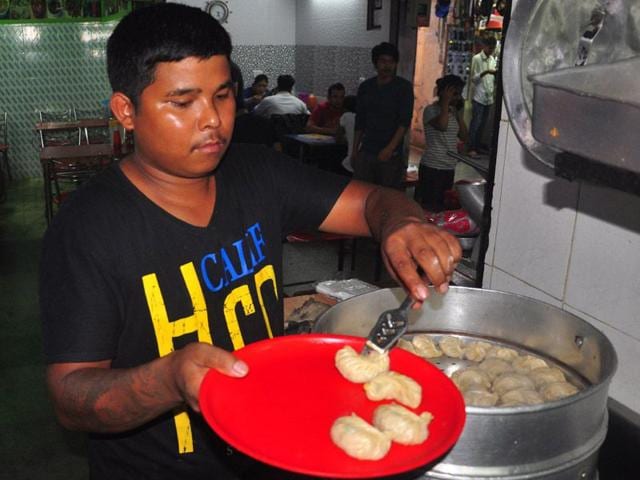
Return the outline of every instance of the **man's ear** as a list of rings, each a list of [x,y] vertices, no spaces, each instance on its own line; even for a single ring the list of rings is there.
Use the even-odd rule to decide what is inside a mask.
[[[112,94],[110,101],[110,107],[113,113],[119,122],[125,129],[130,131],[135,129],[135,107],[129,97],[119,91]]]

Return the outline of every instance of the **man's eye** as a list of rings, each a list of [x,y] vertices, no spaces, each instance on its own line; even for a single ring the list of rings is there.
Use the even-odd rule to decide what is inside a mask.
[[[231,90],[230,89],[226,89],[216,93],[216,99],[225,99],[229,97],[230,95]]]
[[[174,106],[178,108],[185,108],[189,106],[192,102],[190,101],[183,101],[173,100],[169,102]]]

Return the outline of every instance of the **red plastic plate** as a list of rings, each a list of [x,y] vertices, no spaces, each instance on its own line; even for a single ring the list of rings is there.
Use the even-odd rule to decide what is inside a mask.
[[[335,353],[346,344],[360,350],[364,344],[363,338],[328,335],[295,335],[257,342],[234,352],[249,365],[250,373],[242,379],[228,377],[212,369],[206,376],[201,387],[199,402],[204,418],[220,437],[242,452],[265,463],[293,472],[333,478],[360,478],[392,475],[420,468],[437,459],[450,449],[461,434],[465,419],[465,409],[462,397],[452,382],[438,369],[421,358],[397,348],[390,352],[391,369],[409,376],[423,387],[423,400],[415,412],[430,411],[434,417],[429,427],[429,437],[424,443],[414,446],[404,446],[394,443],[386,456],[377,462],[353,459],[333,443],[330,437],[330,428],[338,417],[355,413],[371,423],[374,409],[383,402],[373,402],[367,399],[362,385],[349,382],[337,370],[334,363]]]

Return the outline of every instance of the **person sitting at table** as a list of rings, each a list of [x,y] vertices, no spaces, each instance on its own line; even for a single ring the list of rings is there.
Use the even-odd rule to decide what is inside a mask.
[[[269,84],[267,75],[263,74],[259,74],[254,79],[252,85],[243,90],[242,100],[248,112],[252,112],[255,107],[266,97]]]
[[[309,114],[306,104],[301,100],[291,93],[296,80],[290,75],[280,75],[277,80],[277,90],[276,94],[263,99],[254,110],[253,113],[268,118],[275,114],[279,115],[294,114]]]
[[[246,345],[284,334],[282,277],[283,263],[282,239],[294,231],[316,231],[377,238],[386,267],[420,307],[429,294],[427,282],[443,295],[463,251],[455,237],[425,220],[421,207],[401,193],[315,169],[262,146],[230,143],[235,115],[235,94],[230,72],[231,39],[222,26],[202,9],[175,3],[159,3],[129,12],[117,25],[107,42],[107,72],[113,92],[109,106],[124,128],[135,131],[135,151],[94,179],[69,199],[46,233],[41,258],[40,299],[47,382],[55,413],[64,427],[90,433],[88,451],[91,480],[132,479],[266,479],[260,464],[232,448],[215,433],[200,413],[199,391],[210,368],[245,383],[259,373],[260,363],[245,362],[232,353]],[[270,399],[257,390],[255,409]],[[279,376],[277,370],[263,374]]]
[[[230,61],[231,75],[236,94],[236,113],[232,138],[232,143],[241,143],[260,144],[272,147],[279,151],[282,151],[282,147],[277,137],[275,129],[272,123],[264,117],[250,114],[243,100],[244,85],[242,73],[239,67],[234,62]]]
[[[343,84],[339,83],[334,83],[328,89],[327,101],[317,106],[313,111],[308,120],[305,130],[310,133],[315,133],[334,136],[337,132],[340,119],[344,111],[343,105],[345,96],[345,88]]]

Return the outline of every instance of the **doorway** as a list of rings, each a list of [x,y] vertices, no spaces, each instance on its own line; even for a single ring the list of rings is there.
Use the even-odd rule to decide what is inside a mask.
[[[493,37],[499,42],[495,58],[499,58],[502,29],[502,12],[510,6],[510,2],[478,0],[405,0],[406,18],[399,14],[398,41],[402,53],[399,71],[404,73],[405,78],[413,80],[414,90],[414,108],[411,127],[408,137],[409,150],[408,155],[409,169],[417,170],[423,153],[427,148],[423,123],[423,110],[437,100],[435,86],[436,80],[448,74],[458,75],[465,83],[463,117],[467,127],[471,124],[474,87],[471,77],[472,58],[482,50],[486,39]],[[450,215],[451,221],[459,221],[461,210],[475,213],[466,232],[454,232],[460,239],[465,253],[458,272],[457,285],[481,286],[484,257],[488,242],[488,231],[490,227],[490,206],[495,160],[495,154],[502,99],[499,74],[496,74],[494,103],[489,112],[481,134],[484,150],[471,158],[466,144],[460,142],[456,151],[447,153],[457,160],[454,179],[456,184],[450,193],[450,211],[457,211],[458,215]],[[417,21],[411,17],[417,11],[416,4],[428,4],[428,18]],[[472,197],[481,201],[473,207],[467,203],[463,206],[463,197]],[[405,54],[410,38],[413,42],[410,48],[415,53],[412,58]],[[473,186],[463,187],[457,185],[460,181],[474,184],[481,183],[481,187]],[[438,219],[438,223],[446,221],[439,217],[432,217]]]

